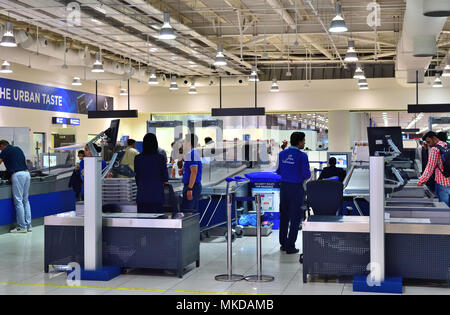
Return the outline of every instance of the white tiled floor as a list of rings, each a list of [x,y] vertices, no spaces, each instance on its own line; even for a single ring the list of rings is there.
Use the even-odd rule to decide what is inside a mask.
[[[223,237],[209,239],[201,243],[201,268],[195,268],[195,263],[188,269],[183,279],[160,271],[142,270],[132,270],[106,283],[102,282],[83,281],[80,287],[68,287],[65,274],[43,274],[44,232],[43,227],[35,227],[33,232],[25,235],[12,235],[8,234],[0,236],[0,295],[9,294],[57,294],[61,295],[88,294],[102,295],[133,294],[159,295],[166,294],[170,295],[175,294],[260,294],[309,295],[314,294],[337,295],[350,295],[354,294],[351,283],[339,283],[335,280],[327,282],[315,282],[303,284],[302,279],[302,267],[298,261],[299,255],[287,255],[279,251],[278,236],[276,231],[268,237],[263,237],[263,273],[275,276],[275,281],[267,283],[252,283],[244,281],[235,283],[219,282],[214,280],[214,275],[226,273],[226,244]],[[233,242],[233,250],[234,273],[248,275],[256,273],[256,241],[254,237],[246,237]],[[403,294],[450,294],[450,288],[432,287],[406,286]],[[301,232],[297,247],[301,248]]]

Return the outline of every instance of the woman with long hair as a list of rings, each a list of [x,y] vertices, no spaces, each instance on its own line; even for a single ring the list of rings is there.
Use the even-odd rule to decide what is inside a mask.
[[[149,132],[143,139],[143,153],[135,157],[134,165],[136,177],[137,189],[137,207],[138,213],[159,213],[163,212],[164,196],[164,186],[168,181],[168,171],[165,158],[160,154],[158,152],[158,142],[156,136]]]

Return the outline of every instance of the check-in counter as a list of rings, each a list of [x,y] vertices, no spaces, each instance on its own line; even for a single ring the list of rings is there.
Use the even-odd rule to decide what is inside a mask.
[[[195,262],[198,268],[200,264],[200,256],[199,252],[200,242],[199,236],[200,232],[199,215],[186,213],[175,217],[167,214],[141,214],[120,213],[116,214],[103,214],[102,245],[103,254],[102,258],[104,266],[116,266],[129,269],[134,268],[175,270],[180,279],[183,275],[183,269]],[[44,271],[49,272],[49,265],[66,265],[72,262],[84,265],[84,217],[77,216],[75,211],[51,216],[45,217],[45,246]]]
[[[76,195],[68,185],[73,168],[65,168],[53,170],[40,176],[32,177],[30,187],[29,194],[32,216],[33,220],[42,218],[46,216],[68,211],[75,210]],[[16,221],[16,217],[12,195],[12,191],[11,182],[6,180],[0,180],[0,233],[7,232]]]
[[[387,276],[395,276],[410,279],[433,280],[450,282],[450,218],[441,216],[430,211],[429,216],[417,218],[405,215],[401,218],[391,218],[386,220],[386,227],[385,244],[386,248],[385,265]],[[370,262],[370,246],[369,217],[341,217],[313,216],[303,223],[303,281],[306,282],[308,275],[337,276],[363,276],[368,274],[367,267]]]

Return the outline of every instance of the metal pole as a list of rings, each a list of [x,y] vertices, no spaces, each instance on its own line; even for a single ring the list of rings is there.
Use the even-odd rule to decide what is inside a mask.
[[[385,199],[384,190],[385,164],[384,157],[370,157],[370,244],[371,268],[370,281],[376,286],[380,286],[381,282],[385,280],[385,214],[384,207]]]
[[[233,233],[232,228],[232,195],[229,191],[229,182],[227,182],[227,190],[226,188],[227,194],[227,274],[223,274],[215,276],[215,281],[228,282],[234,282],[243,280],[245,276],[241,275],[233,274],[232,269],[232,237]]]
[[[220,88],[219,86],[220,90],[220,108],[222,108],[222,77],[219,78],[220,82]]]
[[[97,80],[95,81],[96,83],[95,87],[96,85],[96,106],[95,110],[99,109],[98,108],[98,82]]]
[[[257,78],[255,81],[255,108],[257,108]],[[258,77],[257,75],[256,77]]]
[[[257,273],[258,279],[261,279],[262,275],[262,249],[261,236],[262,238],[261,231],[261,195],[256,195],[256,199],[257,217]]]
[[[102,266],[102,203],[101,158],[97,157],[85,158],[85,201],[84,226],[84,262],[86,270],[99,270]]]
[[[416,70],[416,105],[420,104],[419,103],[419,90],[418,75],[418,70]]]
[[[257,274],[246,277],[245,280],[251,282],[269,282],[274,281],[274,277],[272,276],[262,274],[262,243],[261,236],[262,238],[261,231],[261,195],[257,194],[255,196],[256,209],[257,221],[257,228],[256,226],[257,232]]]
[[[227,266],[228,276],[230,280],[232,276],[232,236],[231,207],[232,209],[231,202],[231,194],[227,194],[227,218],[229,218],[227,224]]]
[[[130,81],[128,78],[128,110],[130,110]]]

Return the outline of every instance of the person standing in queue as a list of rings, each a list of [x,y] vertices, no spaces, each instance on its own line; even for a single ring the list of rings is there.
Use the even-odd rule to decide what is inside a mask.
[[[133,139],[128,139],[127,142],[127,147],[125,151],[125,153],[122,159],[120,164],[122,165],[126,165],[127,166],[134,172],[134,164],[135,158],[138,154],[139,156],[139,152],[136,148],[137,142]],[[122,175],[121,178],[126,178],[128,177]]]
[[[444,172],[444,166],[442,157],[440,149],[447,149],[449,145],[438,138],[436,132],[430,131],[424,135],[422,139],[426,142],[429,148],[429,155],[428,162],[426,168],[421,176],[418,181],[417,186],[422,186],[426,184],[433,173],[435,174],[436,188],[436,194],[438,197],[440,202],[443,202],[449,206],[450,206],[450,177],[445,177]]]
[[[199,202],[202,189],[201,181],[202,179],[202,161],[200,155],[197,150],[198,141],[198,137],[194,134],[188,134],[186,137],[184,147],[190,150],[184,150],[189,151],[184,159],[183,174],[183,182],[184,186],[183,191],[183,197],[182,210],[189,210],[194,212],[198,212],[199,206]]]
[[[0,140],[0,164],[4,163],[7,170],[11,176],[13,200],[15,208],[18,227],[10,231],[12,233],[26,233],[32,231],[31,220],[32,220],[30,203],[28,198],[31,179],[30,173],[27,168],[25,156],[22,150],[18,147],[10,145],[8,141],[4,140]]]
[[[291,136],[291,146],[279,153],[278,167],[276,173],[281,176],[280,191],[280,220],[279,239],[281,247],[280,249],[288,254],[295,254],[300,251],[294,247],[298,236],[299,227],[303,218],[302,206],[304,201],[304,192],[303,183],[311,177],[308,155],[301,151],[305,146],[305,134],[302,132],[294,132]]]
[[[134,168],[137,187],[137,209],[138,213],[163,213],[164,197],[164,185],[168,183],[168,171],[165,157],[158,152],[158,143],[157,138],[153,133],[148,133],[143,140],[143,153],[136,156],[134,162]]]

